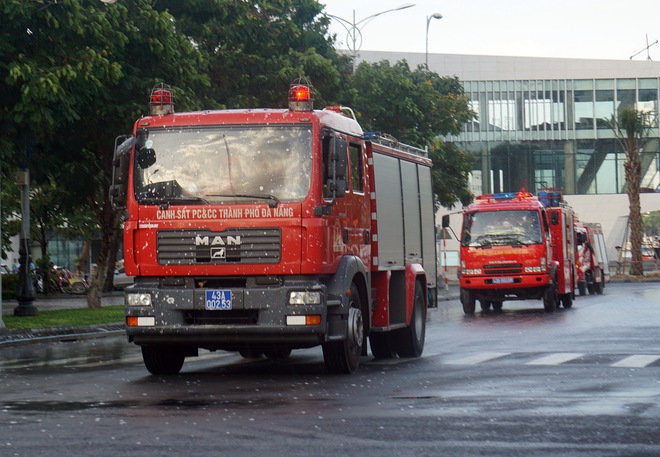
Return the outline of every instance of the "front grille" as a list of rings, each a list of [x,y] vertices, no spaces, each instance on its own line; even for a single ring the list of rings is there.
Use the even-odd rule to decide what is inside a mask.
[[[233,264],[275,264],[280,262],[281,256],[281,229],[229,229],[222,232],[213,232],[209,230],[162,230],[158,232],[157,241],[158,263],[162,265]]]
[[[522,274],[522,265],[517,263],[511,263],[509,264],[502,264],[488,265],[484,265],[484,273],[487,275],[492,275],[515,274]]]
[[[217,311],[195,310],[185,312],[184,321],[186,325],[255,325],[258,320],[258,310],[237,310]]]

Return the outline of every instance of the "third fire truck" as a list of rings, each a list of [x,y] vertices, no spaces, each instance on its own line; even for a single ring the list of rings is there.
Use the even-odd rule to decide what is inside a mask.
[[[572,306],[575,282],[575,239],[573,210],[566,204],[559,189],[548,189],[539,193],[538,197],[526,191],[485,195],[480,196],[464,211],[460,243],[460,297],[465,314],[474,314],[477,300],[483,310],[501,310],[503,302],[509,300],[542,299],[545,311],[550,312],[562,304],[566,309]]]

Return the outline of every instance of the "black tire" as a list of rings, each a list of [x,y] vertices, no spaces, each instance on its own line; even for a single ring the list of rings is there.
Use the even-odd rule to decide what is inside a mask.
[[[475,312],[476,300],[473,293],[470,290],[461,288],[460,291],[460,300],[462,304],[465,315],[473,315]]]
[[[251,349],[244,349],[239,351],[239,353],[243,358],[248,359],[256,359],[260,358],[263,354],[263,352]]]
[[[493,301],[492,304],[493,310],[496,312],[501,312],[503,307],[503,302],[501,301]]]
[[[177,348],[159,345],[147,345],[141,347],[143,359],[145,366],[149,372],[155,375],[171,375],[179,373],[183,365],[185,358],[184,352]]]
[[[371,332],[369,336],[369,342],[373,356],[378,359],[389,359],[395,357],[397,353],[394,348],[394,344],[392,340],[394,337],[392,332]]]
[[[349,307],[347,321],[347,337],[343,340],[324,343],[322,347],[325,365],[329,372],[334,373],[349,374],[354,372],[358,369],[362,348],[365,340],[364,321],[362,312],[361,301],[357,286],[353,283],[350,288]]]
[[[594,283],[588,283],[587,285],[587,289],[590,295],[594,295],[596,293]]]
[[[543,302],[544,308],[546,312],[553,312],[557,306],[558,300],[557,288],[556,283],[553,282],[553,284],[548,286],[545,291],[543,297]]]
[[[71,290],[73,294],[84,294],[87,292],[87,288],[84,283],[80,281],[75,281],[71,286]]]
[[[596,282],[594,285],[596,295],[597,294],[602,295],[604,291],[605,283],[604,279],[604,275],[601,271],[600,278],[600,282]]]
[[[573,303],[573,297],[571,293],[566,293],[568,294],[563,294],[560,296],[560,300],[563,307],[567,309],[572,307]]]
[[[268,350],[264,351],[264,355],[271,360],[285,360],[291,355],[292,349],[288,348],[278,348],[276,349]]]
[[[578,287],[579,295],[581,296],[585,296],[587,292],[586,287],[587,289],[586,283],[585,281],[581,281],[579,282],[578,283]]]
[[[480,300],[480,306],[482,311],[486,311],[490,310],[491,306],[492,306],[492,302],[487,300]]]
[[[423,351],[425,340],[426,316],[426,309],[423,288],[420,283],[416,281],[415,285],[412,312],[410,324],[408,327],[397,330],[397,352],[400,357],[407,358],[420,357]]]

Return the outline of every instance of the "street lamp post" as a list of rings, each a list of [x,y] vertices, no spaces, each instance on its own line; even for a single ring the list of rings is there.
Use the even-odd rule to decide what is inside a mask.
[[[439,13],[435,13],[430,16],[426,18],[426,43],[425,60],[425,64],[427,71],[428,69],[428,40],[429,26],[431,19],[442,19],[443,15]]]
[[[19,275],[17,287],[16,298],[18,302],[18,306],[14,309],[14,316],[34,316],[38,314],[38,310],[34,305],[35,294],[30,267],[30,242],[29,238],[30,230],[30,215],[28,159],[30,154],[31,144],[27,143],[25,147],[22,166],[18,174],[18,183],[20,187],[21,207],[22,218],[19,251]]]
[[[347,32],[347,45],[352,55],[353,63],[353,72],[355,72],[356,66],[357,55],[362,43],[362,36],[361,27],[365,27],[368,22],[376,17],[386,13],[402,10],[415,6],[415,4],[410,3],[406,3],[395,8],[386,10],[369,16],[358,21],[356,19],[355,10],[353,10],[353,16],[352,21],[347,20],[337,16],[325,13],[325,15],[330,18],[337,20],[344,28]]]

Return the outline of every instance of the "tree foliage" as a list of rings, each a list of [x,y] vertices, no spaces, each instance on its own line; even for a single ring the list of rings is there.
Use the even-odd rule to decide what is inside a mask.
[[[176,19],[178,28],[193,41],[208,63],[208,73],[211,83],[207,90],[200,94],[206,105],[213,107],[284,107],[287,103],[284,89],[297,77],[306,76],[314,83],[319,104],[327,103],[341,88],[341,73],[349,73],[349,62],[336,54],[327,35],[328,17],[321,15],[322,7],[316,0],[274,0],[254,2],[237,2],[233,0],[198,0],[182,2],[178,0],[162,0],[157,3],[158,9],[169,11]]]
[[[0,81],[0,158],[3,186],[3,240],[16,229],[6,222],[5,214],[18,214],[13,170],[21,164],[29,165],[33,189],[47,204],[34,210],[52,216],[57,210],[62,216],[43,223],[61,225],[87,240],[96,231],[101,239],[96,272],[88,298],[89,306],[100,306],[100,291],[111,276],[121,215],[112,210],[106,193],[111,179],[114,137],[131,131],[133,122],[145,112],[150,88],[163,81],[174,88],[178,110],[225,107],[285,106],[287,86],[297,77],[306,76],[315,83],[317,106],[349,102],[358,109],[362,122],[369,129],[387,131],[405,142],[421,145],[431,144],[430,154],[436,165],[434,188],[444,206],[469,198],[465,184],[470,157],[437,139],[438,135],[454,134],[471,115],[457,79],[443,78],[422,68],[411,72],[406,63],[361,65],[354,78],[349,60],[335,52],[322,6],[315,0],[264,0],[252,2],[229,0],[121,0],[109,5],[97,0],[3,0],[0,4]]]
[[[454,77],[441,77],[422,66],[412,71],[404,60],[393,65],[387,60],[372,64],[363,62],[358,66],[350,88],[350,104],[356,111],[359,122],[367,130],[389,133],[402,142],[423,147],[430,144],[429,155],[433,161],[433,186],[436,197],[436,204],[451,208],[458,202],[469,204],[473,197],[467,186],[468,178],[474,159],[471,153],[459,149],[455,144],[442,141],[439,137],[460,133],[463,124],[473,118],[474,114],[470,109],[460,81]]]
[[[89,306],[100,306],[100,293],[116,250],[119,215],[112,210],[106,195],[110,180],[114,138],[117,133],[129,131],[133,120],[139,117],[147,100],[148,88],[165,79],[176,87],[183,105],[192,100],[195,88],[206,83],[201,58],[187,38],[177,32],[172,15],[154,10],[149,0],[126,0],[109,5],[93,0],[24,1],[6,0],[0,4],[0,14],[7,19],[0,30],[0,77],[5,83],[1,90],[0,129],[9,133],[16,154],[25,149],[21,144],[28,140],[34,144],[30,168],[49,170],[57,183],[68,189],[71,200],[88,205],[95,213],[101,233],[101,244],[96,273],[88,299]]]
[[[640,154],[652,125],[649,112],[639,111],[632,107],[627,107],[618,112],[618,117],[613,115],[610,119],[605,119],[614,133],[626,156],[624,167],[626,187],[629,203],[629,215],[628,219],[630,235],[631,251],[631,262],[630,275],[643,275],[643,268],[642,247],[644,226],[641,211],[640,193],[641,179],[641,165]]]

